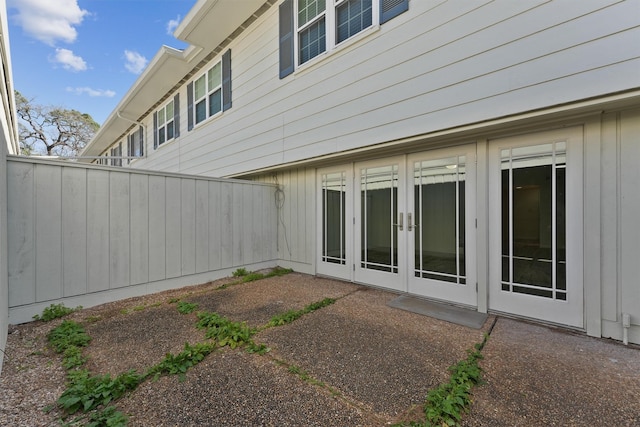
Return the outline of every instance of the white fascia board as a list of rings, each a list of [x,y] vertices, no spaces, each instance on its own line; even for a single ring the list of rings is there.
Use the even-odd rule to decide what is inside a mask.
[[[173,36],[188,43],[210,49],[217,47],[222,42],[249,18],[264,4],[266,0],[199,0],[176,29]]]
[[[179,50],[163,45],[105,121],[97,133],[79,155],[84,156],[99,155],[131,126],[131,121],[121,119],[122,116],[136,121],[148,108],[159,100],[158,95],[167,92],[195,66],[204,56],[202,48],[191,46],[184,50]]]

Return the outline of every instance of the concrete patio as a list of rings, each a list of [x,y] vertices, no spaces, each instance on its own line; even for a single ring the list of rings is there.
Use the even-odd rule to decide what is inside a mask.
[[[87,332],[93,339],[86,351],[90,371],[119,373],[131,368],[140,370],[159,362],[167,352],[179,352],[185,343],[202,341],[202,332],[195,329],[195,314],[180,315],[167,300],[178,297],[198,305],[198,310],[214,312],[255,327],[266,324],[271,317],[291,309],[299,309],[324,298],[337,298],[335,303],[308,314],[287,325],[268,328],[254,336],[254,341],[272,348],[266,355],[250,354],[241,349],[222,348],[188,371],[184,382],[174,375],[142,383],[134,392],[115,403],[119,410],[129,415],[129,425],[186,426],[378,426],[423,419],[422,408],[427,392],[449,378],[447,368],[467,356],[466,352],[491,332],[481,363],[485,384],[473,388],[473,403],[461,424],[467,426],[640,425],[640,348],[588,337],[580,333],[490,315],[479,330],[388,306],[398,294],[344,282],[294,273],[218,289],[222,281],[113,303],[71,314],[75,320],[87,322]],[[10,357],[1,376],[0,388],[7,389],[13,383],[6,376],[21,375],[15,364],[21,362]],[[0,402],[0,420],[8,421],[17,410]],[[305,372],[312,381],[306,381],[291,373],[291,366]],[[8,353],[20,337],[20,332],[9,336]]]

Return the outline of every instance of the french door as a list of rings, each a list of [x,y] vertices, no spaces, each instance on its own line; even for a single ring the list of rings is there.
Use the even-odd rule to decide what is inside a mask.
[[[582,131],[580,127],[550,132],[491,141],[489,147],[490,264],[489,308],[495,310],[571,326],[583,327],[582,226]]]
[[[408,228],[410,253],[408,260],[409,268],[408,289],[410,293],[471,306],[477,306],[475,245],[476,241],[475,216],[476,198],[475,184],[476,168],[475,144],[409,156],[410,178],[410,187],[408,192],[409,224]]]
[[[406,199],[405,156],[382,160],[355,164],[354,220],[354,256],[355,260],[354,281],[370,284],[400,291],[406,291],[406,257],[407,249]]]
[[[318,273],[423,296],[473,306],[477,305],[474,250],[475,240],[475,145],[471,145],[407,156],[401,156],[318,171],[320,221]]]

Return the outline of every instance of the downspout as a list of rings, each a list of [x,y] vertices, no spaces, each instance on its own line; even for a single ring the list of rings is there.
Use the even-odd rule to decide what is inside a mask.
[[[121,119],[140,126],[144,129],[144,133],[145,137],[144,143],[146,146],[146,138],[148,137],[148,133],[146,125],[145,125],[141,122],[131,119],[125,117],[121,115],[120,111],[117,110],[116,113],[117,117]],[[145,158],[147,158],[147,149],[143,150],[143,155],[139,157],[135,157],[134,159]]]

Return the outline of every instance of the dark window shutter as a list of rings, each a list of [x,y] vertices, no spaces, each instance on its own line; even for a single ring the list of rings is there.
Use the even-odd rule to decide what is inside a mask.
[[[279,47],[280,79],[284,78],[294,71],[294,7],[293,0],[285,0],[279,7]]]
[[[156,111],[153,115],[153,130],[154,136],[153,134],[154,149],[157,149],[158,147],[158,140],[157,136],[158,128],[158,122],[157,113]]]
[[[408,10],[408,0],[380,0],[380,23],[382,24]]]
[[[145,147],[144,142],[144,130],[142,126],[140,126],[139,129],[139,136],[140,152],[140,156],[143,157],[145,149],[143,148]]]
[[[194,97],[193,90],[193,82],[190,82],[187,86],[187,93],[188,115],[188,131],[192,130],[194,125],[193,108]]]
[[[175,138],[179,137],[180,129],[180,110],[179,97],[179,93],[174,96],[174,138]]]
[[[127,155],[128,157],[132,157],[133,155],[133,134],[131,134],[127,136]],[[127,163],[128,165],[131,161],[131,159],[127,159]]]
[[[225,111],[232,107],[231,74],[231,50],[229,49],[223,54],[222,59],[222,111]]]

